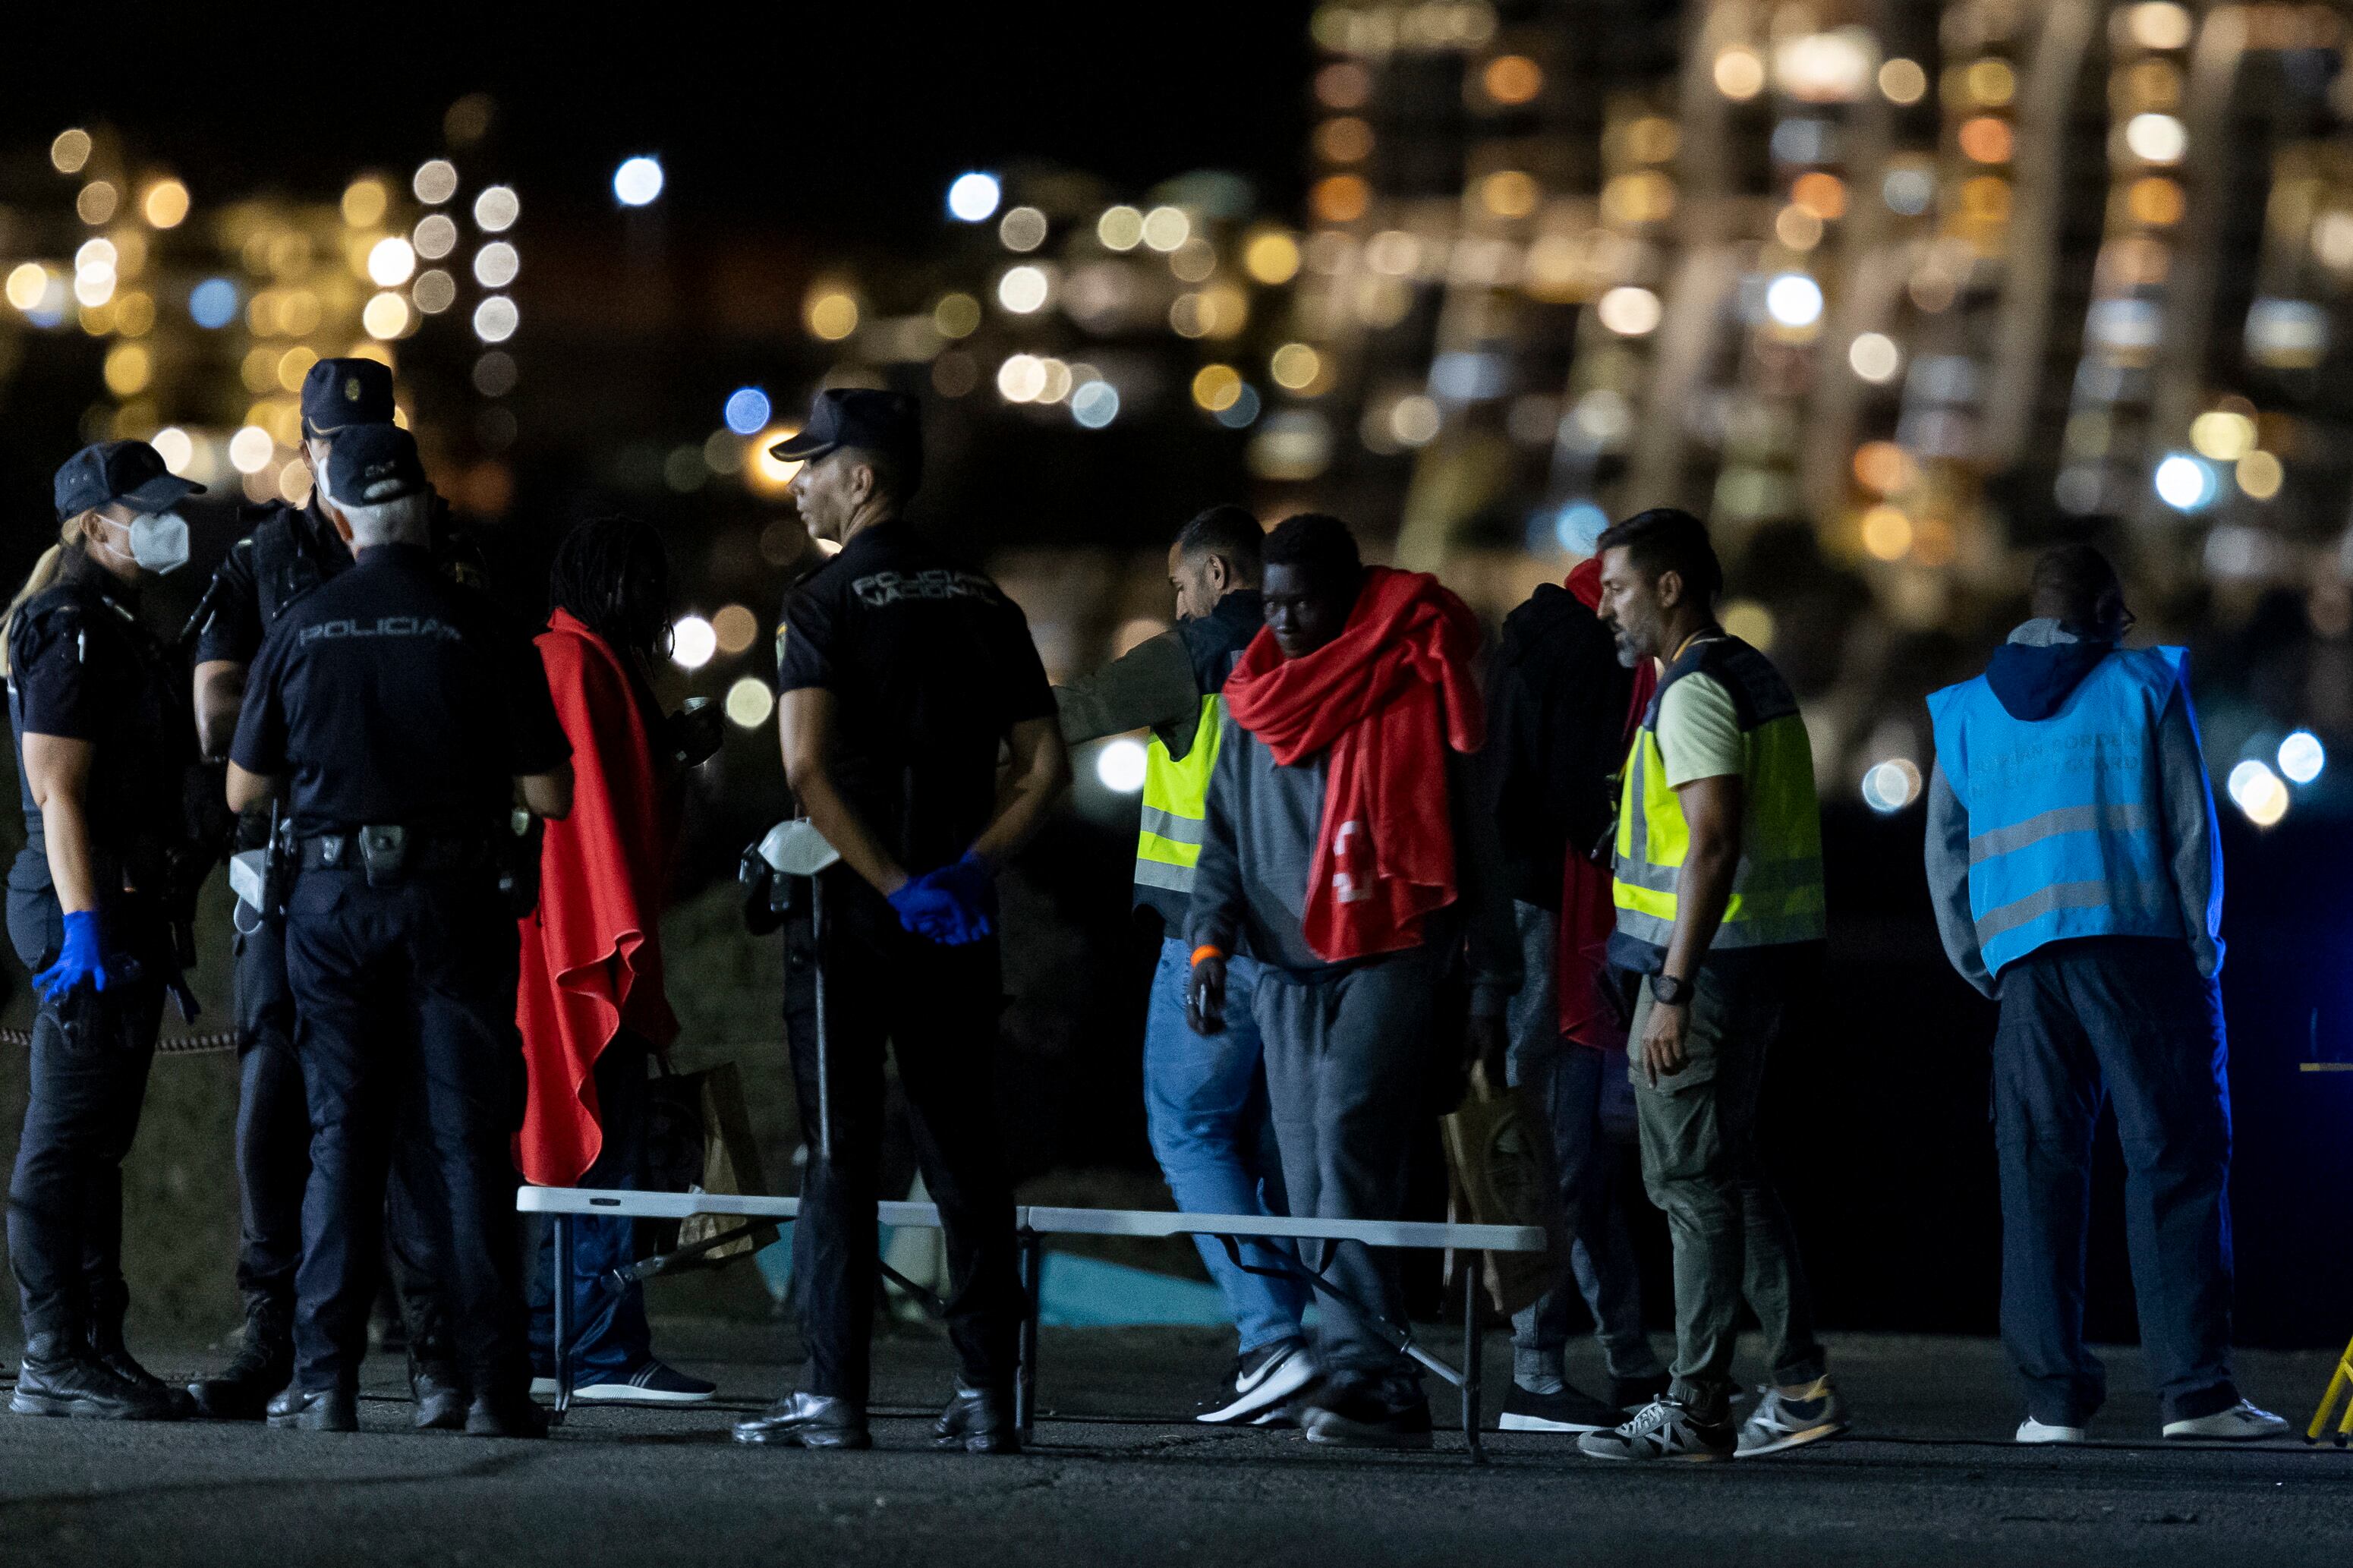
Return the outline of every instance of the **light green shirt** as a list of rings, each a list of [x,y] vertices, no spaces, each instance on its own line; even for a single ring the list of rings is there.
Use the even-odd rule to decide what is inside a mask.
[[[1746,752],[1733,700],[1727,689],[1713,676],[1694,672],[1680,678],[1668,687],[1661,700],[1656,732],[1668,785],[1676,789],[1701,779],[1744,773]]]

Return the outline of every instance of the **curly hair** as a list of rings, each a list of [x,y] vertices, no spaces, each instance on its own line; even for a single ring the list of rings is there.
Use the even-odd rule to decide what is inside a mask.
[[[590,519],[574,527],[559,543],[551,570],[550,605],[570,613],[616,649],[636,650],[655,660],[665,653],[670,614],[669,563],[660,537],[649,525],[628,516]]]

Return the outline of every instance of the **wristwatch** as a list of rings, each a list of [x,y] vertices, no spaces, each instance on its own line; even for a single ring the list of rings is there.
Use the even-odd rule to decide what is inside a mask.
[[[1658,1003],[1668,1005],[1677,1005],[1688,1003],[1691,999],[1694,988],[1690,981],[1671,976],[1662,973],[1654,973],[1649,978],[1650,988],[1654,998]]]

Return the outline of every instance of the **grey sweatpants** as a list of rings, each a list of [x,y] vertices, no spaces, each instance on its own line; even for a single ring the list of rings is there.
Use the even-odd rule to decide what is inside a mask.
[[[1333,976],[1309,980],[1271,965],[1263,970],[1255,995],[1271,1113],[1293,1215],[1327,1218],[1398,1220],[1404,1217],[1409,1139],[1430,1112],[1424,1099],[1438,963],[1425,948],[1374,962]],[[1336,1383],[1368,1385],[1394,1408],[1419,1398],[1419,1369],[1349,1302],[1318,1292],[1315,1354],[1322,1370]],[[1406,1317],[1396,1252],[1351,1242],[1321,1243],[1302,1242],[1303,1260],[1341,1292],[1399,1326]]]

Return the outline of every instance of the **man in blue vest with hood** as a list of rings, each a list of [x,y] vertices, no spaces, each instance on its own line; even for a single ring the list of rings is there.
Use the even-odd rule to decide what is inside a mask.
[[[2242,1398],[2231,1371],[2232,1250],[2227,1197],[2231,1127],[2220,993],[2221,871],[2212,799],[2186,679],[2186,649],[2119,647],[2132,619],[2113,564],[2087,544],[2051,550],[2032,570],[2030,618],[1996,652],[1984,676],[1930,696],[1936,758],[1928,793],[1926,868],[1944,946],[1960,974],[2000,1005],[1993,1053],[1993,1095],[2003,1223],[2001,1331],[2026,1387],[2029,1413],[2016,1434],[2020,1443],[2078,1443],[2105,1398],[2105,1369],[2083,1341],[2084,1265],[2093,1136],[2104,1094],[2113,1094],[2126,1165],[2128,1240],[2142,1333],[2168,1438],[2251,1440],[2284,1435],[2288,1424]]]

